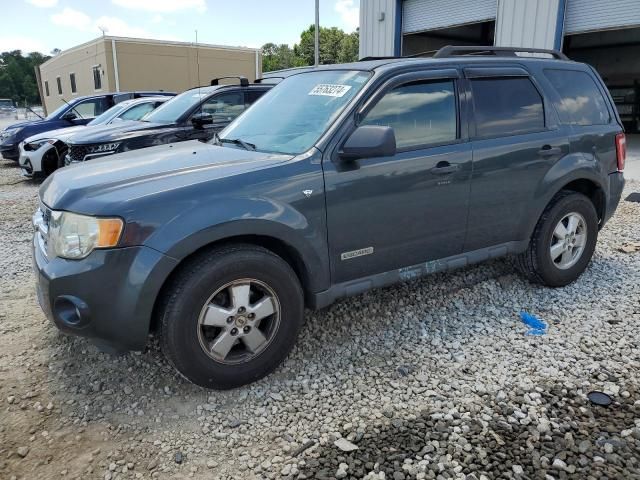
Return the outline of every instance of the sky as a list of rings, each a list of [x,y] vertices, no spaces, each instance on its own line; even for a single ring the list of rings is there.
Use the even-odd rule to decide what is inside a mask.
[[[0,24],[0,52],[19,49],[25,52],[37,51],[48,54],[55,48],[64,50],[102,35],[101,28],[107,35],[194,42],[197,29],[199,43],[253,47],[259,47],[268,42],[293,44],[298,42],[300,33],[314,22],[314,0],[42,0],[0,0],[3,20]],[[323,27],[338,27],[350,33],[357,28],[359,17],[359,0],[320,0],[320,22]]]

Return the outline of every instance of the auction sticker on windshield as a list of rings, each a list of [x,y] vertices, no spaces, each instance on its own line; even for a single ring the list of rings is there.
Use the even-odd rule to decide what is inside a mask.
[[[326,84],[317,84],[308,95],[322,96],[339,97],[344,96],[352,87],[348,85]]]

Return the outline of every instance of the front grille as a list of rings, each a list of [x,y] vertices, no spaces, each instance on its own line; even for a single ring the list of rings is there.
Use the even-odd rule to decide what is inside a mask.
[[[87,146],[79,145],[69,145],[68,153],[67,155],[70,162],[80,162],[84,161],[85,157],[89,152],[89,148]]]

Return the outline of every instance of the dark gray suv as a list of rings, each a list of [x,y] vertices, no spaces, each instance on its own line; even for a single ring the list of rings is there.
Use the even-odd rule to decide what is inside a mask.
[[[320,309],[340,298],[397,282],[510,254],[516,255],[519,268],[532,281],[558,288],[575,280],[586,268],[594,251],[598,233],[617,208],[624,182],[625,139],[621,123],[603,82],[593,69],[547,50],[547,58],[518,56],[510,49],[445,47],[432,58],[394,58],[320,67],[288,76],[208,144],[192,141],[154,147],[59,170],[40,189],[40,207],[35,215],[34,263],[38,278],[38,297],[42,308],[62,331],[89,337],[104,346],[119,349],[143,349],[149,333],[157,330],[166,356],[187,379],[209,388],[231,388],[259,379],[276,368],[288,354],[303,322],[304,307]]]

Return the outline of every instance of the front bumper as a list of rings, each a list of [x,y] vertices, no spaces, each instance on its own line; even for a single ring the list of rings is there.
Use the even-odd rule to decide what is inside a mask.
[[[52,149],[56,148],[52,145],[48,144],[44,145],[37,150],[28,151],[24,149],[24,143],[22,142],[19,146],[19,158],[18,162],[23,175],[27,177],[32,177],[37,176],[43,173],[42,166],[42,160],[46,153]]]
[[[17,161],[19,158],[19,154],[18,143],[14,144],[0,144],[0,155],[5,159]]]
[[[33,264],[37,280],[36,285],[38,300],[47,317],[63,332],[89,338],[99,345],[117,350],[139,350],[145,347],[149,331],[155,300],[166,278],[177,264],[176,260],[150,248],[142,246],[93,251],[89,256],[81,260],[68,260],[60,258],[46,259],[35,234],[33,245]]]

